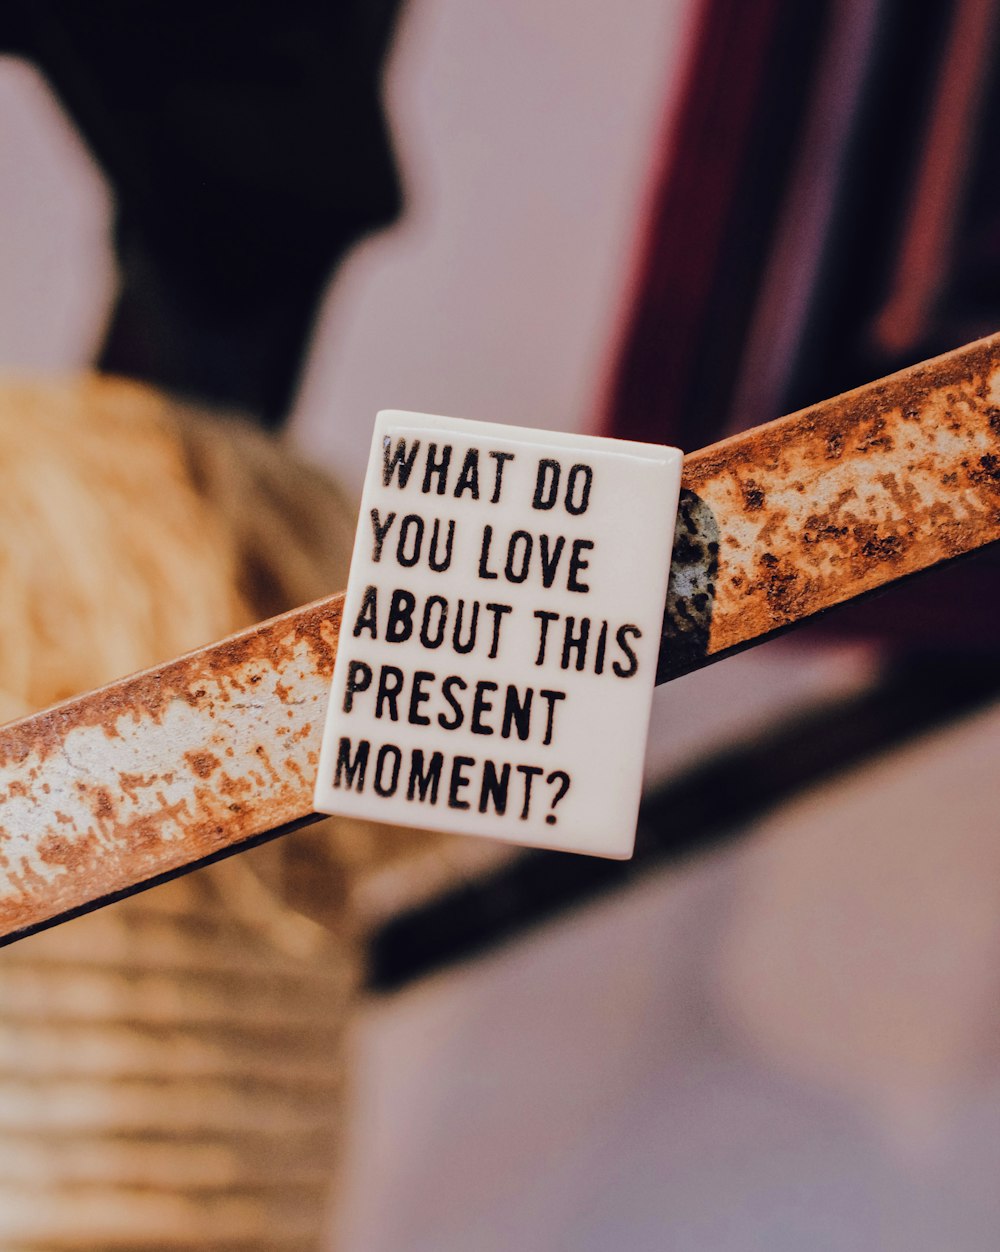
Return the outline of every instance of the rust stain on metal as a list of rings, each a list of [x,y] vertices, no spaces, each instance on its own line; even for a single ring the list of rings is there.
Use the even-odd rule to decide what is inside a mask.
[[[202,860],[230,846],[302,819],[311,812],[311,781],[339,631],[343,597],[336,596],[265,623],[182,658],[0,729],[0,935],[8,935]]]
[[[193,773],[200,778],[208,779],[220,763],[219,758],[209,751],[184,752],[184,758],[188,763]]]
[[[307,818],[340,625],[343,597],[336,596],[267,622],[200,651],[0,729],[0,937],[9,937]],[[996,336],[686,457],[658,679],[673,677],[898,578],[1000,539],[1000,338]]]

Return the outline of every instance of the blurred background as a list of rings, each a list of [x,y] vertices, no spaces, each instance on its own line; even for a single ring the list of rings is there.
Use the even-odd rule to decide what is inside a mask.
[[[994,148],[1000,112],[998,0],[908,5],[901,0],[633,0],[615,7],[596,0],[384,0],[368,4],[14,5],[0,73],[0,364],[24,376],[63,375],[96,364],[208,406],[242,411],[356,492],[375,411],[390,407],[700,446],[1000,327],[1000,194]],[[1000,835],[995,778],[1000,736],[996,558],[986,554],[656,691],[638,861],[624,869],[500,850],[470,869],[376,875],[366,888],[373,933],[369,997],[354,1026],[354,1084],[340,1189],[325,1218],[326,1244],[363,1252],[651,1249],[992,1249],[1000,1226]]]

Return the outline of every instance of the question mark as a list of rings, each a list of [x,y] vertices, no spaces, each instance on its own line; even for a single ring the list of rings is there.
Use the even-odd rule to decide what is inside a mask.
[[[565,771],[557,770],[548,775],[546,782],[552,784],[554,780],[558,779],[560,784],[559,789],[551,801],[551,810],[546,817],[547,824],[555,824],[557,820],[554,811],[557,805],[569,790],[570,784],[570,777]]]

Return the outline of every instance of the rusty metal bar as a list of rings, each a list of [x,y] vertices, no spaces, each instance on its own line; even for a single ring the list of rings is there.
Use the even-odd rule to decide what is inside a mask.
[[[207,648],[0,729],[0,941],[10,939],[311,820],[312,784],[344,600],[338,595],[281,616]],[[658,680],[675,677],[890,582],[1000,540],[1000,336],[995,336],[686,457]]]
[[[717,444],[686,458],[658,678],[661,682],[760,641],[792,625],[914,573],[934,567],[1000,539],[1000,335],[996,335]]]

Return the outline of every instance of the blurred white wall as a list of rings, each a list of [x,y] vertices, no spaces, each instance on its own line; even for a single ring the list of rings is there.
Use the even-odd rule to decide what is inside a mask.
[[[302,444],[353,483],[360,480],[373,413],[392,407],[562,429],[582,429],[592,420],[596,389],[608,365],[613,335],[625,301],[642,205],[654,170],[650,167],[693,6],[692,0],[630,0],[624,5],[598,0],[409,0],[388,74],[387,100],[405,182],[406,212],[400,224],[357,249],[335,281],[320,321],[294,418],[293,433]]]
[[[31,66],[13,57],[0,57],[0,368],[61,371],[87,365],[98,347],[117,281],[110,239],[111,203],[107,187],[96,164],[66,120],[45,82]]]
[[[993,776],[1000,712],[995,709],[822,786],[744,831],[732,845],[661,873],[637,887],[555,922],[513,944],[378,1004],[357,1033],[360,1081],[354,1157],[336,1220],[347,1252],[928,1252],[994,1252],[1000,1227],[1000,1000],[1000,851]]]

